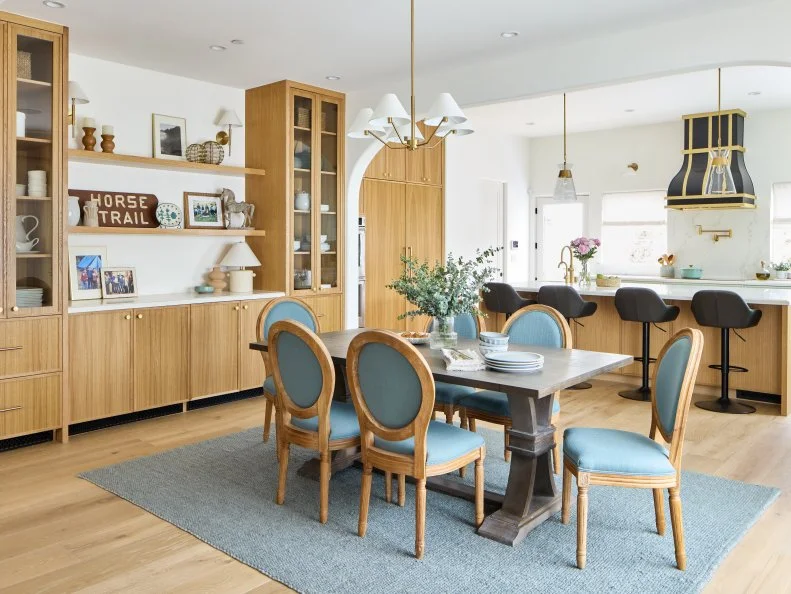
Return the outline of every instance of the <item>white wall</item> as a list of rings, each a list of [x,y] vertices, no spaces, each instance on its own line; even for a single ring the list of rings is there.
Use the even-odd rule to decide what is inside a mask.
[[[233,109],[244,118],[245,91],[73,54],[70,58],[70,79],[78,81],[90,99],[90,104],[77,106],[78,121],[85,117],[94,117],[99,128],[104,124],[115,125],[115,153],[152,157],[152,113],[186,118],[188,143],[213,140],[220,127],[214,124],[223,109]],[[204,275],[222,256],[232,241],[228,238],[200,237],[156,237],[148,235],[71,235],[68,243],[73,246],[107,246],[109,265],[134,266],[137,270],[140,294],[157,294],[186,291],[205,280]],[[183,191],[217,192],[224,187],[230,188],[240,197],[244,197],[244,178],[110,166],[85,163],[69,163],[69,188],[76,189],[154,193],[161,202],[171,202],[183,206]],[[243,165],[245,158],[245,130],[243,126],[233,130],[232,156],[226,156],[222,164]],[[78,129],[78,138],[71,141],[76,148],[83,131]]]
[[[749,113],[745,127],[746,165],[755,186],[758,207],[753,210],[696,211],[668,211],[668,250],[677,256],[678,265],[685,266],[691,263],[702,267],[707,278],[751,278],[761,259],[769,261],[771,187],[774,182],[791,181],[791,149],[785,141],[791,134],[791,110]],[[589,193],[589,235],[601,236],[601,195],[608,192],[648,190],[664,190],[682,165],[683,125],[679,117],[678,121],[660,124],[568,135],[569,160],[574,163],[574,177],[578,193]],[[551,194],[556,180],[558,156],[562,154],[562,140],[559,136],[532,140],[530,144],[531,196]],[[695,228],[696,224],[708,228],[733,228],[734,237],[714,243],[709,235],[697,236]],[[639,164],[638,176],[623,177],[627,164],[634,161]]]

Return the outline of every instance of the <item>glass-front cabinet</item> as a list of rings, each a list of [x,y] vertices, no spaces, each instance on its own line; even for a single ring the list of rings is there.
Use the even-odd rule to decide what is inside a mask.
[[[6,217],[3,232],[5,240],[5,292],[3,318],[53,314],[60,312],[63,231],[61,223],[64,138],[62,133],[64,114],[60,35],[9,23],[5,27],[6,51],[3,57],[3,74],[6,103],[2,109],[5,119],[4,156],[2,160]]]
[[[338,99],[293,89],[290,94],[291,109],[292,183],[293,194],[292,223],[292,291],[299,295],[340,292],[340,264],[342,256],[342,202],[340,198],[342,186],[342,150],[343,116]]]

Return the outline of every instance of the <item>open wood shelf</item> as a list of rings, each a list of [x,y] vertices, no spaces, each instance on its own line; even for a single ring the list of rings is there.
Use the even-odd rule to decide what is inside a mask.
[[[151,228],[101,227],[91,227],[79,226],[69,228],[69,234],[105,234],[120,235],[124,234],[141,235],[179,235],[202,236],[226,236],[230,237],[249,236],[264,237],[267,233],[263,230],[239,229],[173,229]]]
[[[52,256],[52,253],[32,252],[17,252],[16,255],[17,258],[27,259],[42,258],[48,258]]]
[[[69,149],[68,156],[70,162],[86,162],[120,166],[168,170],[231,176],[256,175],[265,175],[265,170],[243,167],[216,165],[178,160],[160,159],[155,158],[75,149]]]
[[[50,197],[44,197],[22,196],[16,196],[16,199],[22,201],[50,201],[53,199]]]
[[[48,87],[52,87],[52,83],[50,82],[36,80],[18,77],[17,82],[19,86],[29,86],[44,87],[44,88]]]
[[[17,142],[24,144],[51,144],[51,139],[47,139],[30,137],[17,137]]]

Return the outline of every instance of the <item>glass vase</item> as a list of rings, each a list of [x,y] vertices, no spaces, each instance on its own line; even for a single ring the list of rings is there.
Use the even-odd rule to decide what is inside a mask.
[[[432,330],[430,334],[430,348],[436,350],[446,348],[455,348],[457,345],[457,334],[454,330],[454,316],[444,316],[442,317],[435,317],[432,326]]]
[[[590,273],[589,268],[589,260],[587,259],[585,260],[581,260],[581,271],[579,277],[579,286],[582,288],[588,288],[592,285]]]

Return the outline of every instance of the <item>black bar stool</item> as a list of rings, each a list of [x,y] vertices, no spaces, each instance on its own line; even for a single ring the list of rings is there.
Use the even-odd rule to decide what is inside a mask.
[[[746,368],[729,364],[729,338],[731,328],[741,340],[745,340],[734,330],[756,326],[761,319],[762,311],[750,308],[741,296],[733,292],[716,290],[703,290],[694,294],[691,307],[698,325],[721,328],[721,364],[709,365],[709,368],[721,370],[721,397],[716,400],[694,402],[697,407],[715,412],[734,414],[744,414],[756,412],[754,407],[730,400],[728,393],[730,372],[747,372]]]
[[[629,288],[621,288],[616,291],[614,303],[620,317],[624,321],[642,323],[642,349],[640,357],[634,357],[635,361],[640,361],[642,365],[642,379],[641,386],[635,390],[625,390],[617,393],[621,396],[628,399],[640,401],[650,401],[651,395],[649,384],[649,364],[657,360],[650,357],[650,327],[653,323],[657,328],[666,332],[656,324],[670,322],[677,318],[680,310],[677,306],[668,306],[655,291],[645,288]]]
[[[573,287],[566,285],[548,285],[540,288],[538,294],[538,303],[544,305],[554,308],[558,311],[571,323],[572,321],[584,327],[577,319],[587,317],[593,315],[597,309],[597,303],[585,301]],[[590,388],[593,386],[588,382],[582,382],[568,388],[577,390]]]
[[[514,313],[522,308],[536,303],[535,301],[522,298],[511,285],[505,283],[492,282],[484,284],[488,291],[483,291],[483,300],[485,305],[488,310],[496,313],[504,313],[507,319]]]

